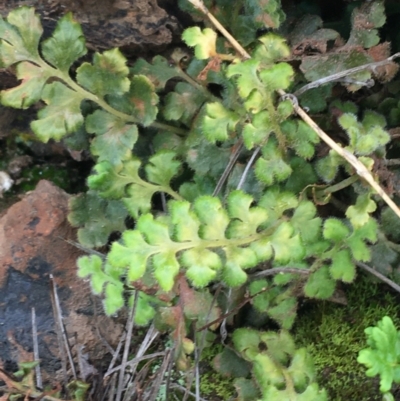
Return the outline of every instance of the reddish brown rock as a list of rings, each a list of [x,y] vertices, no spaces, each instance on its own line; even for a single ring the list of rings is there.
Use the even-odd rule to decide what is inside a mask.
[[[115,346],[122,332],[122,326],[104,315],[100,307],[100,301],[95,302],[91,294],[89,284],[76,277],[76,259],[82,252],[68,243],[64,239],[75,240],[75,230],[70,227],[66,219],[69,195],[47,181],[41,180],[33,192],[27,194],[21,201],[10,207],[0,219],[0,366],[10,373],[14,370],[17,362],[33,359],[32,352],[33,348],[31,314],[31,309],[35,307],[42,372],[53,383],[60,378],[60,352],[50,293],[50,274],[54,275],[63,312],[64,322],[72,347],[73,355],[77,345],[85,347],[84,352],[89,352],[89,361],[100,371],[108,361],[106,355],[108,351],[99,336],[99,332],[108,343]]]

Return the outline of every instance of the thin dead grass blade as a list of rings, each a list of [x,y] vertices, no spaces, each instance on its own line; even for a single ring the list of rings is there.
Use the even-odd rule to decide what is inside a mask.
[[[390,286],[396,291],[400,294],[400,286],[382,274],[372,268],[366,264],[362,262],[356,262],[357,266],[358,266],[372,275],[373,275],[382,281]]]
[[[76,371],[73,360],[71,350],[63,321],[62,313],[58,295],[57,288],[53,275],[51,273],[50,277],[51,289],[51,298],[53,307],[53,311],[56,323],[57,331],[60,347],[61,357],[63,361],[64,359],[63,365],[64,377],[65,383],[68,383],[65,352],[68,357],[69,362],[71,367],[71,371],[75,380],[77,379]]]
[[[160,333],[155,329],[154,323],[149,328],[139,348],[133,361],[127,362],[126,366],[129,364],[130,368],[130,372],[132,376],[132,380],[127,387],[131,387],[125,392],[124,401],[129,401],[133,399],[134,395],[136,395],[139,385],[140,377],[141,375],[136,373],[138,363],[146,357],[145,353],[153,343]],[[150,360],[149,363],[145,365],[144,369],[149,366]]]
[[[138,297],[138,292],[136,290],[133,303],[128,319],[126,333],[126,337],[124,349],[119,377],[117,392],[116,401],[120,401],[122,394],[124,386],[124,381],[126,364],[128,360],[130,346],[132,337],[132,333],[134,324],[134,318],[135,316]]]
[[[158,394],[166,372],[170,364],[173,354],[170,349],[166,351],[163,361],[157,373],[156,378],[152,385],[152,389],[148,399],[148,401],[155,401]]]
[[[43,387],[41,372],[40,367],[39,351],[38,340],[37,332],[36,317],[35,308],[33,307],[31,311],[32,321],[32,331],[33,345],[34,361],[38,363],[35,367],[36,386],[38,389],[42,389]]]

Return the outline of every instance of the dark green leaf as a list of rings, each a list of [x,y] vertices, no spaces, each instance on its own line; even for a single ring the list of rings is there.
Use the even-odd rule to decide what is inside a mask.
[[[83,98],[75,92],[60,82],[54,82],[45,86],[42,95],[42,99],[48,105],[38,113],[39,119],[31,123],[31,127],[40,140],[46,142],[50,139],[60,140],[64,136],[75,131],[81,127],[84,119],[81,113],[80,105]]]
[[[166,82],[172,78],[177,77],[183,75],[179,67],[179,66],[169,62],[167,59],[157,54],[152,60],[151,64],[141,58],[137,61],[131,69],[132,74],[141,74],[146,76],[153,84],[157,91],[158,90],[164,89]]]
[[[67,72],[73,63],[79,58],[83,56],[87,53],[86,44],[81,27],[72,16],[72,13],[68,13],[58,21],[56,28],[52,36],[43,42],[42,47],[42,52],[43,56],[48,62],[62,71]]]
[[[91,147],[92,154],[99,157],[98,161],[107,161],[114,165],[119,164],[122,160],[126,160],[130,157],[133,146],[137,140],[138,134],[137,128],[135,125],[129,124],[117,117],[102,110],[97,110],[86,118],[86,129],[88,133],[94,133],[96,136],[91,143]]]
[[[127,92],[130,86],[130,82],[128,78],[129,70],[126,64],[127,60],[119,50],[120,49],[112,49],[100,54],[95,52],[93,63],[93,65],[84,62],[77,70],[77,74],[76,78],[78,83],[82,86],[98,96],[103,97],[106,95],[121,95]]]
[[[3,105],[18,108],[25,109],[36,103],[41,99],[44,86],[51,75],[49,71],[41,68],[29,62],[19,62],[16,68],[17,77],[21,82],[21,84],[13,88],[1,91],[1,101]]]
[[[153,85],[147,77],[141,75],[137,75],[132,78],[129,92],[120,97],[112,96],[110,95],[108,98],[112,106],[126,114],[135,118],[141,125],[148,126],[155,120],[158,110],[157,106],[158,102],[158,98]]]

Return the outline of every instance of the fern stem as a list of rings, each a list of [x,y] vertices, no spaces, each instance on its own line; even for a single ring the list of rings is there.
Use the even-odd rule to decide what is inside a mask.
[[[111,106],[103,99],[97,96],[86,90],[79,85],[67,74],[52,67],[48,64],[41,60],[39,64],[44,69],[50,70],[53,76],[60,79],[65,83],[73,90],[84,98],[92,101],[97,104],[105,110],[111,114],[119,118],[124,121],[129,122],[143,126],[143,124],[141,123],[134,117],[124,113],[117,110]],[[175,133],[179,135],[187,135],[187,130],[181,128],[158,122],[153,122],[148,126],[154,128],[164,130]]]
[[[354,175],[336,184],[324,189],[319,192],[321,192],[325,195],[331,194],[335,192],[339,191],[351,185],[355,182],[360,178],[356,175]]]

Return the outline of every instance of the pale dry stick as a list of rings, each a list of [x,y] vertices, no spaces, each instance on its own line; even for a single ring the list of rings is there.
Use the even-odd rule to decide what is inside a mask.
[[[117,376],[115,375],[113,375],[110,381],[109,386],[110,390],[108,393],[108,401],[114,401],[115,397],[116,386]],[[103,399],[102,401],[104,401],[104,396]],[[103,395],[106,396],[106,394]]]
[[[113,356],[109,366],[106,373],[105,373],[104,377],[106,377],[112,373],[114,365],[119,356],[120,351],[124,342],[126,337],[126,333],[123,333],[118,344],[117,348],[113,354]],[[119,371],[119,366],[118,369]]]
[[[261,149],[261,147],[257,147],[253,152],[253,153],[247,164],[243,173],[237,186],[237,189],[241,189],[247,177],[249,171],[254,162],[254,161],[258,154]]]
[[[229,175],[234,167],[239,156],[243,148],[243,140],[241,137],[237,142],[235,151],[230,155],[229,161],[214,190],[212,196],[217,196],[221,190]]]
[[[121,369],[119,374],[119,378],[116,399],[116,401],[120,401],[122,395],[124,384],[124,380],[126,364],[128,360],[130,346],[132,335],[133,328],[134,324],[134,319],[136,311],[138,296],[138,290],[135,293],[133,304],[131,310],[129,314],[126,332],[126,337],[123,355],[121,363]]]
[[[204,4],[202,0],[188,0],[193,6],[205,14],[213,24],[225,37],[240,55],[244,58],[250,58],[250,56],[236,40],[225,28],[210,12]]]
[[[220,326],[221,343],[224,345],[225,345],[225,341],[227,337],[228,333],[226,327],[227,317],[225,317],[222,322]],[[225,315],[229,315],[230,310],[230,306],[232,293],[232,288],[229,288],[227,299],[227,306],[225,311]]]
[[[157,375],[155,379],[152,384],[152,387],[150,395],[148,397],[148,401],[155,401],[159,392],[163,379],[168,368],[173,355],[171,349],[168,349],[165,354],[164,359],[159,369],[158,370]]]
[[[64,240],[64,241],[78,249],[79,249],[88,254],[96,255],[100,257],[103,261],[104,259],[105,261],[106,255],[102,253],[97,251],[90,248],[85,247],[77,242],[58,236],[58,238]]]
[[[140,362],[145,360],[154,358],[165,355],[165,351],[161,351],[163,352],[158,352],[146,355],[129,360],[126,364],[127,367],[134,366],[138,364]],[[122,368],[122,365],[120,365],[108,371],[104,374],[104,378],[118,371]]]
[[[155,328],[154,324],[152,324],[149,328],[144,339],[143,340],[140,347],[136,354],[135,358],[137,361],[140,357],[144,355],[147,350],[157,337],[159,333]],[[135,395],[136,389],[133,385],[130,391],[128,389],[124,398],[126,401],[130,401],[133,397]],[[134,363],[136,364],[132,364],[131,369],[131,373],[133,374],[139,362]],[[127,364],[129,363],[128,361]]]
[[[77,358],[79,370],[79,375],[80,379],[84,382],[86,380],[84,363],[83,360],[84,356],[83,355],[83,350],[84,346],[80,344],[78,344],[76,336],[75,335],[76,344]]]
[[[60,354],[62,372],[63,372],[64,385],[67,386],[68,382],[67,369],[67,358],[65,350],[63,345],[61,329],[58,322],[57,315],[56,303],[54,298],[54,294],[51,288],[50,292],[54,318],[55,322],[55,326],[57,337],[58,346]]]
[[[310,270],[294,268],[286,267],[277,267],[259,272],[248,276],[249,280],[253,280],[268,276],[279,274],[289,274],[287,273],[295,274],[299,274],[308,275],[311,273]]]
[[[294,95],[291,95],[282,90],[278,90],[279,95],[284,98],[289,98],[292,102],[294,110],[301,119],[314,130],[321,139],[354,167],[358,175],[366,181],[382,198],[386,203],[400,219],[400,210],[396,204],[391,199],[374,179],[372,175],[363,163],[360,162],[355,156],[331,139],[311,118],[299,105]],[[187,0],[206,15],[214,25],[225,37],[230,43],[241,55],[244,59],[250,59],[251,57],[239,43],[226,30],[219,22],[209,11],[201,0]],[[392,55],[397,57],[398,53]]]
[[[50,274],[50,278],[52,286],[52,292],[51,290],[52,298],[54,301],[54,308],[56,316],[56,320],[58,324],[61,334],[64,345],[64,348],[67,354],[73,376],[75,380],[77,380],[77,376],[70,347],[64,325],[63,320],[61,308],[57,291],[57,287],[54,278],[52,274]]]
[[[196,401],[199,401],[201,397],[200,394],[200,366],[199,368],[200,355],[199,350],[196,346],[195,351],[195,358],[196,362],[195,369],[195,397]]]
[[[385,160],[385,162],[386,166],[390,167],[391,166],[399,166],[400,164],[400,159],[389,159]]]
[[[394,289],[399,293],[400,293],[400,286],[395,283],[382,274],[378,272],[369,266],[364,263],[360,262],[358,262],[355,264],[363,269],[381,280],[390,286]]]
[[[400,209],[386,193],[383,189],[374,179],[372,175],[365,165],[357,159],[357,157],[342,147],[330,138],[311,118],[297,103],[298,102],[292,100],[295,112],[315,131],[320,138],[355,168],[357,174],[366,181],[371,186],[400,219]],[[280,91],[283,96],[288,96],[284,91]]]
[[[172,369],[174,364],[174,360],[173,355],[175,355],[175,344],[171,350],[171,356],[168,367],[167,366],[166,377],[167,377],[165,385],[165,391],[166,399],[169,399],[170,389],[171,381],[171,377]]]
[[[206,331],[203,331],[202,335],[197,343],[195,343],[195,379],[197,380],[197,373],[201,355],[205,346],[206,335]],[[219,284],[215,292],[205,320],[205,322],[208,322],[215,303],[217,299],[222,288],[222,284]],[[189,388],[191,388],[193,380],[193,374],[191,378],[188,382],[187,389],[188,393],[185,393],[183,401],[186,401],[189,395]],[[196,383],[196,390],[197,388],[197,382]]]
[[[338,80],[349,76],[355,73],[370,69],[374,72],[375,69],[381,66],[383,66],[391,62],[396,58],[400,57],[400,52],[391,56],[386,59],[376,62],[369,63],[348,69],[322,78],[305,85],[292,94],[297,97],[309,90],[313,89],[331,82],[334,82]]]
[[[43,387],[41,372],[40,367],[39,350],[37,332],[36,317],[35,308],[33,307],[31,311],[32,317],[32,331],[33,343],[34,361],[39,363],[35,366],[36,386],[37,388],[42,389]]]
[[[190,395],[194,397],[195,397],[195,394],[193,392],[189,391],[184,387],[176,383],[172,383],[174,384],[171,384],[171,388],[175,388],[179,389],[184,392],[186,392]],[[200,398],[199,401],[207,401],[206,399],[202,398]]]

